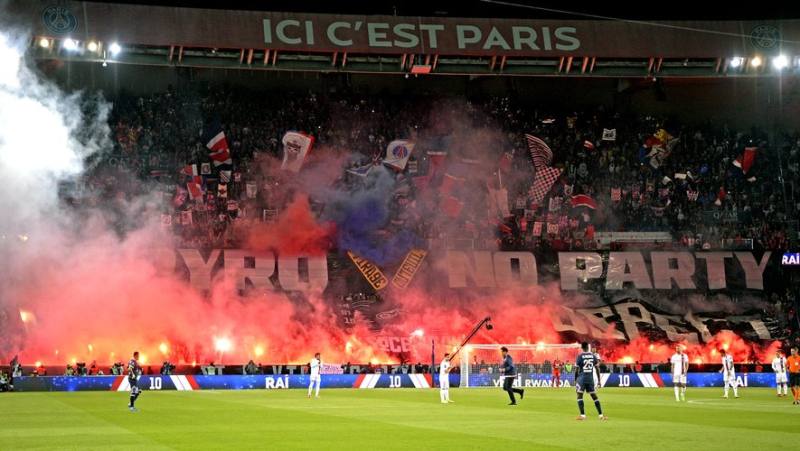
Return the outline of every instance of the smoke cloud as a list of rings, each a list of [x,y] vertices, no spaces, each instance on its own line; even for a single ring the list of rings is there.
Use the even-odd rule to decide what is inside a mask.
[[[66,204],[64,190],[87,190],[85,175],[96,169],[89,163],[112,151],[112,131],[108,124],[112,106],[97,93],[64,92],[39,74],[23,56],[23,44],[0,34],[0,175],[7,189],[0,199],[0,272],[0,309],[4,314],[0,357],[4,362],[17,353],[24,364],[58,364],[96,361],[102,365],[127,360],[135,349],[141,352],[145,364],[226,362],[305,363],[318,350],[327,362],[398,362],[398,354],[382,346],[366,323],[341,325],[341,286],[330,286],[326,292],[287,293],[256,289],[240,294],[225,276],[215,277],[210,293],[198,293],[173,266],[172,233],[159,222],[164,195],[156,189],[111,195],[99,206]],[[432,177],[427,192],[384,166],[375,166],[362,181],[346,188],[342,181],[344,170],[357,156],[347,149],[315,147],[299,176],[280,170],[280,160],[263,154],[254,161],[267,176],[270,200],[283,206],[274,222],[244,221],[235,226],[246,229],[242,248],[285,255],[322,256],[347,250],[380,266],[391,276],[410,249],[422,248],[437,231],[429,230],[428,237],[392,228],[398,218],[427,225],[442,215],[441,196],[435,192],[446,175],[466,181],[447,194],[458,202],[486,211],[487,180],[509,187],[526,176],[514,176],[501,181],[495,165],[506,141],[495,124],[472,111],[469,104],[461,101],[434,106],[429,123],[430,136],[420,136],[415,156]],[[423,267],[416,285],[404,291],[386,289],[377,308],[394,319],[382,322],[380,335],[407,338],[411,349],[404,358],[426,361],[432,340],[439,349],[452,350],[484,317],[491,316],[494,329],[477,331],[474,343],[558,343],[561,339],[551,320],[560,306],[589,306],[586,298],[562,296],[558,286],[546,282],[534,289],[502,288],[486,291],[451,290],[436,268]],[[660,360],[668,351],[660,344],[638,341],[606,354],[608,358],[634,357],[638,360]],[[443,135],[448,141],[447,165],[438,167],[425,154]],[[710,347],[726,344],[736,353],[750,352],[742,338],[722,334]],[[416,190],[416,203],[398,209],[398,201]],[[446,220],[444,228],[459,230],[464,222]],[[689,355],[711,361],[714,355],[700,350]],[[477,213],[466,220],[482,224],[488,219]],[[362,277],[352,269],[340,268],[346,277]]]

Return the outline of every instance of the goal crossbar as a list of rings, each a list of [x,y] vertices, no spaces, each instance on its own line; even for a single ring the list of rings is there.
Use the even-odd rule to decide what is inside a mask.
[[[514,360],[518,375],[516,384],[542,386],[562,385],[571,381],[572,375],[564,370],[574,365],[576,356],[580,351],[580,345],[576,343],[570,344],[470,344],[464,347],[459,352],[460,368],[460,387],[483,387],[496,386],[500,377],[499,369],[502,365],[501,347],[506,347]],[[560,361],[562,378],[554,378],[553,364],[556,360]]]

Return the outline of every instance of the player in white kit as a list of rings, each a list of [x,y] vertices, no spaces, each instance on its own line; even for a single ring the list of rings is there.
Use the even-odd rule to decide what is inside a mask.
[[[724,394],[723,398],[728,398],[729,388],[732,387],[734,392],[734,397],[738,399],[738,389],[736,381],[735,371],[733,357],[721,348],[720,353],[722,357],[722,368],[720,372],[723,372]]]
[[[321,355],[318,351],[310,362],[310,383],[308,389],[308,398],[311,398],[312,394],[312,388],[316,382],[316,398],[320,398],[319,394],[320,388],[321,379],[320,372],[322,363],[321,360]]]
[[[449,358],[450,353],[445,353],[443,359],[440,364],[439,371],[439,377],[440,395],[441,403],[445,404],[454,402],[449,398],[449,373],[452,367],[451,366]]]
[[[777,393],[777,397],[786,397],[788,394],[787,366],[786,359],[781,350],[776,350],[776,357],[772,363],[772,368],[775,374],[776,379]],[[781,394],[781,386],[783,389],[783,394]]]
[[[674,390],[676,401],[685,401],[685,397],[687,377],[688,367],[689,364],[687,355],[683,351],[683,346],[677,345],[675,354],[671,358],[671,369],[672,379],[674,386]]]

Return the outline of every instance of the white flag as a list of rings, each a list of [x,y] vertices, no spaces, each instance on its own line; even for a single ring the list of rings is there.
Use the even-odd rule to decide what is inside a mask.
[[[384,164],[394,167],[400,170],[404,169],[415,146],[414,142],[407,140],[393,140],[387,147],[386,156],[383,161]]]

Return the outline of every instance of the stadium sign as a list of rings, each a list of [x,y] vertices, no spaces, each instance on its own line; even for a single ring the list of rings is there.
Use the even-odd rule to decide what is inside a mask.
[[[795,253],[787,252],[782,255],[781,264],[785,266],[800,266],[800,253]]]
[[[181,391],[214,390],[307,389],[310,380],[308,375],[267,376],[263,375],[243,376],[232,375],[216,376],[184,375],[158,376],[141,376],[139,385],[142,390],[149,391],[174,390]],[[124,392],[130,389],[126,376],[91,376],[69,377],[15,377],[14,390],[19,392],[94,391],[107,391]],[[438,385],[439,374],[337,374],[322,376],[323,388],[352,388],[363,389],[386,388],[430,388]],[[650,388],[673,387],[670,373],[602,373],[600,381],[601,387],[641,387]],[[717,372],[701,372],[687,374],[687,386],[701,388],[723,388],[723,377]],[[514,386],[529,388],[552,388],[551,373],[531,373],[521,372],[515,380]],[[776,387],[774,373],[737,374],[736,382],[741,387]],[[481,373],[470,375],[470,387],[499,387],[502,383],[497,375]],[[563,374],[561,387],[572,388],[574,380],[572,374]],[[460,385],[460,374],[449,374],[450,386],[456,387]]]
[[[539,20],[520,17],[500,18],[414,17],[356,14],[326,14],[185,8],[135,4],[69,1],[35,0],[9,0],[0,21],[9,22],[29,30],[33,36],[67,35],[89,36],[99,41],[138,45],[153,43],[191,48],[265,49],[279,51],[341,52],[426,55],[493,55],[535,57],[562,56],[613,58],[665,57],[684,54],[716,56],[735,55],[750,57],[756,54],[782,52],[797,54],[800,24],[799,20],[751,21],[658,21],[659,31],[653,34],[653,22],[627,22],[600,20]]]

